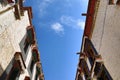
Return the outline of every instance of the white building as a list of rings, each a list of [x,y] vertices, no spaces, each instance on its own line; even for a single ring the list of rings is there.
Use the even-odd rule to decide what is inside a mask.
[[[37,47],[35,33],[34,28],[32,24],[32,8],[30,7],[23,7],[23,0],[0,0],[0,57],[1,55],[0,62],[0,80],[44,80],[44,74],[43,76],[42,66],[40,61],[39,52]]]
[[[120,43],[120,29],[119,31],[120,25],[120,0],[89,0],[88,9],[87,13],[86,14],[82,14],[86,16],[86,21],[85,28],[84,32],[82,45],[80,53],[80,58],[76,75],[76,80],[85,80],[89,79],[102,80],[120,80]]]

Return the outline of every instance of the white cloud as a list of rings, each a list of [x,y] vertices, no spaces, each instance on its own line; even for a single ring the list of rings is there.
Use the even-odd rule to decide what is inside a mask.
[[[36,2],[38,6],[37,7],[38,12],[39,10],[39,15],[42,16],[46,13],[46,8],[54,1],[52,0],[43,0],[41,1],[37,0],[37,2]]]
[[[70,26],[74,23],[76,22],[72,17],[68,16],[61,16],[61,18],[60,19],[63,24]]]
[[[71,0],[65,0],[66,2],[64,5],[67,7],[72,7],[72,3]],[[66,6],[66,4],[67,4],[67,5]]]
[[[56,33],[60,34],[64,34],[64,29],[62,25],[59,23],[57,22],[51,25],[51,29],[55,31]]]
[[[77,25],[80,29],[84,30],[85,24],[85,22],[80,20],[78,20]]]
[[[85,22],[84,21],[80,19],[76,19],[70,16],[61,16],[60,20],[62,24],[63,24],[70,27],[77,29],[79,29],[83,30],[85,25]]]

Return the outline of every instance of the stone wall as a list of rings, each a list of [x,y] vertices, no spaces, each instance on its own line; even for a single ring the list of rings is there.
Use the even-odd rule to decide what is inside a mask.
[[[116,5],[116,4],[109,5],[107,0],[99,0],[101,1],[100,3],[98,12],[95,25],[93,32],[92,39],[92,41],[99,54],[101,54],[105,65],[108,71],[114,80],[119,80],[120,78],[119,73],[120,75],[120,69],[119,71],[120,63],[120,29],[119,31],[120,25],[120,5]],[[114,3],[116,3],[115,1]]]

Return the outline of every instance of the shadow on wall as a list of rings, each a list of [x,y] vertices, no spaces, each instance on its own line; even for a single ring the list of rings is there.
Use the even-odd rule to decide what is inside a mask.
[[[4,80],[5,79],[7,75],[6,71],[4,71],[0,63],[0,80]]]
[[[8,76],[12,68],[14,59],[12,59],[8,65],[6,69],[3,69],[3,67],[1,65],[0,63],[0,80],[6,80],[6,79]]]
[[[3,72],[3,70],[1,64],[0,65],[0,77]]]
[[[7,0],[0,0],[0,4],[3,6],[6,6],[8,2]]]

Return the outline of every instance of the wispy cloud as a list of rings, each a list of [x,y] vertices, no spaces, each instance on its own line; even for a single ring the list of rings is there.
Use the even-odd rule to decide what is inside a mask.
[[[63,26],[59,23],[57,22],[51,25],[51,29],[53,30],[58,34],[64,34],[64,30]]]
[[[63,5],[67,6],[68,7],[72,7],[72,3],[71,0],[64,0],[67,2]],[[66,4],[67,4],[68,5],[66,5]]]
[[[81,20],[78,20],[77,25],[80,29],[84,30],[85,24],[85,22]]]
[[[38,2],[36,2],[38,6],[37,5],[37,9],[40,17],[41,16],[42,16],[47,13],[46,8],[55,0],[41,0],[43,1],[35,0]]]
[[[60,20],[62,24],[63,24],[70,27],[83,30],[85,25],[85,22],[84,21],[80,19],[76,19],[70,16],[61,16]]]
[[[72,17],[68,16],[61,16],[60,20],[61,22],[62,23],[69,26],[74,25],[72,24],[76,22]]]

